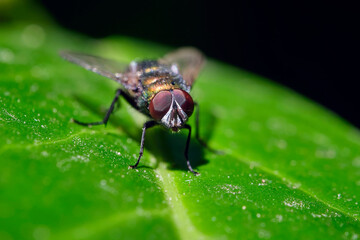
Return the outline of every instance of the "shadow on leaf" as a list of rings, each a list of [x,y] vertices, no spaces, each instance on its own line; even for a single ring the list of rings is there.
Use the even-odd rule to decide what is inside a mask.
[[[154,156],[157,156],[169,164],[169,168],[175,170],[188,171],[184,154],[188,130],[183,128],[179,133],[173,133],[161,126],[155,126],[155,127],[148,129],[146,133],[144,154],[145,156],[147,151],[151,152]],[[195,139],[195,127],[192,123],[192,136],[189,151],[189,157],[191,165],[195,169],[200,166],[209,163],[204,157],[204,151],[208,151]],[[126,133],[131,138],[140,143],[142,130],[141,128],[128,126],[127,121],[124,121],[121,116],[112,114],[109,120],[108,124],[112,124]],[[203,134],[205,142],[212,136],[212,130],[216,124],[216,117],[207,111],[206,113],[201,113],[201,117],[207,117],[206,125],[201,125],[201,118],[200,121],[200,128],[204,134]],[[99,116],[100,121],[105,115],[106,111],[101,111],[99,107],[92,102],[87,100],[83,97],[78,95],[74,95],[74,99],[92,112]],[[138,168],[151,168],[140,163]]]

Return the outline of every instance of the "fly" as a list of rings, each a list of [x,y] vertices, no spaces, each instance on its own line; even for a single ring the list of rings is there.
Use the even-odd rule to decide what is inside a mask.
[[[185,150],[185,157],[188,169],[196,175],[200,174],[192,169],[188,156],[191,133],[191,126],[186,123],[196,107],[196,124],[195,129],[196,139],[203,145],[207,147],[206,143],[199,138],[199,107],[189,94],[195,79],[204,65],[205,59],[204,55],[197,49],[188,47],[184,47],[172,52],[157,60],[153,60],[133,61],[129,64],[124,64],[111,60],[80,53],[66,51],[59,53],[63,58],[86,69],[106,77],[114,80],[119,83],[122,87],[118,89],[108,111],[102,121],[87,123],[74,120],[75,123],[86,126],[101,125],[106,125],[117,101],[121,96],[133,107],[152,119],[143,124],[141,142],[139,155],[136,163],[129,167],[133,169],[137,167],[143,154],[144,147],[145,135],[147,129],[157,125],[161,125],[177,133],[181,129],[188,129],[188,135]]]

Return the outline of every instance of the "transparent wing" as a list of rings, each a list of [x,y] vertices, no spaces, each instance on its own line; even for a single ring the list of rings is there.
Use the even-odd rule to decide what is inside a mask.
[[[195,48],[189,47],[184,47],[169,53],[163,57],[160,61],[165,63],[172,64],[176,64],[179,69],[180,73],[185,81],[187,85],[191,87],[194,81],[198,75],[205,63],[205,57],[200,51]]]
[[[123,76],[122,72],[124,72],[128,66],[128,65],[111,60],[85,54],[67,51],[63,51],[59,53],[64,59],[83,67],[84,68],[91,71],[106,77],[114,80],[126,86],[126,82],[122,81],[122,76]]]

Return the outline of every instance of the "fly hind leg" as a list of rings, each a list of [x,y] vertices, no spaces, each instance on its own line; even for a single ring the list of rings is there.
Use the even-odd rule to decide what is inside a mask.
[[[123,96],[127,102],[133,106],[133,107],[137,108],[135,102],[121,89],[117,89],[116,92],[115,96],[110,106],[110,107],[106,113],[106,114],[102,121],[94,122],[87,123],[79,121],[75,119],[72,119],[73,122],[80,125],[84,126],[88,126],[88,127],[96,125],[106,125],[112,112],[113,112],[115,106],[118,101],[120,96]]]

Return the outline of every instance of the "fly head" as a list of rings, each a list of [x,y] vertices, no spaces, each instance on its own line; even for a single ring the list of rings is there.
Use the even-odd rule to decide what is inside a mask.
[[[149,107],[150,114],[154,119],[162,124],[166,127],[171,129],[174,131],[178,131],[185,124],[188,119],[192,115],[194,108],[194,103],[191,96],[185,91],[180,89],[176,89],[172,90],[166,91],[161,91],[155,95],[155,96],[151,101]]]

